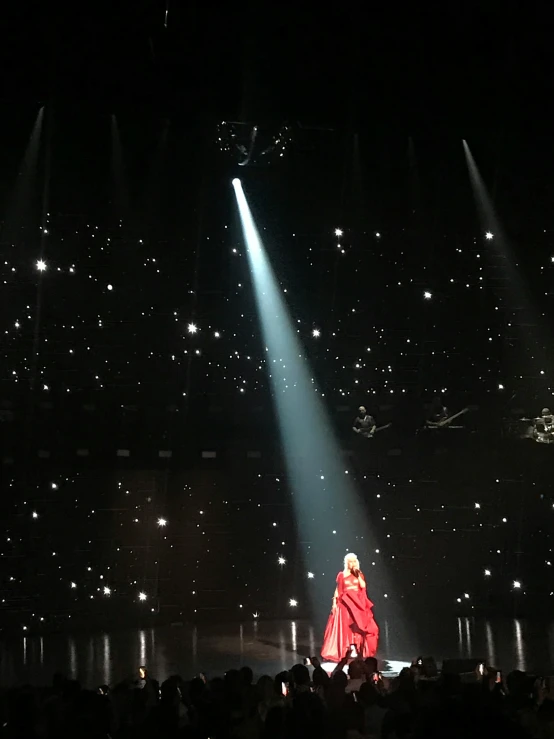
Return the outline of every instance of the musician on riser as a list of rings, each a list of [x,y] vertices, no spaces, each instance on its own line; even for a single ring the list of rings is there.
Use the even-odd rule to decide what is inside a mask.
[[[536,441],[543,443],[554,443],[554,417],[551,412],[550,409],[545,407],[541,412],[541,417],[534,419],[533,426],[533,435]]]
[[[444,428],[460,428],[460,426],[455,426],[451,425],[451,422],[470,411],[472,407],[467,407],[452,415],[449,415],[448,409],[442,404],[442,400],[437,395],[432,404],[429,413],[429,417],[425,424],[425,428],[441,429]]]
[[[364,406],[360,406],[358,410],[359,415],[354,422],[353,430],[357,433],[367,438],[373,437],[376,430],[376,423],[374,418],[368,414],[366,409]]]
[[[436,396],[433,401],[429,410],[429,416],[426,422],[431,425],[440,425],[449,418],[448,410],[443,404],[442,399],[438,396]]]

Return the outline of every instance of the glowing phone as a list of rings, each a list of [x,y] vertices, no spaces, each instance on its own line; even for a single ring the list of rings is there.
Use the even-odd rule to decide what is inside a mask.
[[[145,666],[140,666],[139,669],[139,675],[140,679],[146,679],[147,671]]]
[[[288,687],[286,683],[282,681],[281,685],[282,695],[285,697],[289,696],[288,695]]]
[[[485,667],[484,663],[480,663],[478,667],[478,671],[481,676],[485,675],[484,674]]]

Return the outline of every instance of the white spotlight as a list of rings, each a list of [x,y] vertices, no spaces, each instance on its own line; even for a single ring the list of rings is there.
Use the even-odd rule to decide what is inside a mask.
[[[241,182],[239,178],[235,178],[232,180],[232,184],[235,188],[239,186],[240,186]]]

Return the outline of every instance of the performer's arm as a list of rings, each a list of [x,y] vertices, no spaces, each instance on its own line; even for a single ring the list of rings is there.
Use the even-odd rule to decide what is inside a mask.
[[[366,588],[366,582],[363,574],[360,570],[358,576],[359,586],[364,589]]]
[[[342,593],[344,585],[343,573],[338,573],[336,580],[336,587],[333,598],[333,606],[336,606],[338,599]]]

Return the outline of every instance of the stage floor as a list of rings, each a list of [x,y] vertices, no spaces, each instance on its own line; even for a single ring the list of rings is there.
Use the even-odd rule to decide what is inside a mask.
[[[250,621],[223,625],[181,625],[76,635],[58,634],[13,638],[0,642],[0,685],[5,686],[27,682],[38,684],[50,683],[53,673],[59,671],[89,687],[106,683],[112,685],[123,679],[134,677],[139,665],[146,664],[152,675],[161,681],[173,674],[181,674],[185,679],[201,672],[211,676],[224,673],[228,669],[245,665],[251,666],[257,676],[264,674],[274,675],[309,656],[318,655],[321,646],[322,628],[303,621]],[[381,635],[378,656],[382,671],[390,675],[395,674],[418,655],[433,655],[439,664],[446,658],[486,658],[489,663],[507,672],[515,668],[545,674],[554,673],[554,622],[533,622],[513,619],[499,620],[452,618],[418,629],[412,624],[380,621]]]

